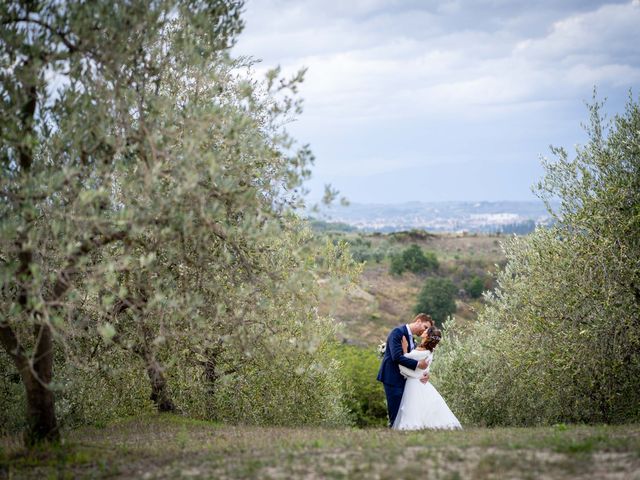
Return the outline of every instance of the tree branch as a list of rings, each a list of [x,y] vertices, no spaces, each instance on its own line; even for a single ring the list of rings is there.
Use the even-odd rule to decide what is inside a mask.
[[[1,22],[2,25],[7,25],[19,23],[32,23],[40,26],[48,30],[53,34],[60,38],[63,44],[66,46],[70,53],[75,52],[79,50],[79,46],[71,42],[67,37],[68,33],[63,32],[57,29],[45,22],[39,19],[33,18],[29,16],[25,16],[23,17],[17,17],[6,19]]]
[[[54,302],[58,300],[67,292],[71,285],[71,278],[76,272],[76,264],[83,256],[98,248],[106,245],[115,241],[124,239],[128,234],[128,230],[119,230],[105,234],[97,232],[88,239],[81,243],[79,247],[67,257],[66,266],[59,272],[51,294],[47,301]]]

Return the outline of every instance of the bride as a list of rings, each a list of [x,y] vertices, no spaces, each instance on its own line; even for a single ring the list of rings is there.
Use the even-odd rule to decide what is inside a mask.
[[[425,371],[428,372],[433,356],[433,351],[441,338],[441,331],[434,327],[430,327],[421,335],[422,341],[420,345],[410,352],[406,353],[407,348],[406,341],[403,341],[403,349],[407,357],[417,360],[427,359],[428,365],[426,370],[416,369],[412,370],[400,365],[400,371],[407,379],[398,413],[392,428],[399,430],[437,429],[462,429],[461,424],[448,407],[444,400],[430,382],[422,383],[420,379]]]

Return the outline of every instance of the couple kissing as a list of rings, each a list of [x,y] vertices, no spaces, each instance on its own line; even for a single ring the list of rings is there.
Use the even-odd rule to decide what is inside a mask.
[[[411,323],[396,327],[388,335],[377,380],[383,383],[386,396],[390,428],[400,430],[439,429],[458,429],[462,428],[460,423],[441,396],[429,381],[430,377],[429,369],[433,359],[433,352],[442,337],[442,332],[438,329],[430,315],[420,312]],[[420,343],[416,346],[414,335],[420,337]]]

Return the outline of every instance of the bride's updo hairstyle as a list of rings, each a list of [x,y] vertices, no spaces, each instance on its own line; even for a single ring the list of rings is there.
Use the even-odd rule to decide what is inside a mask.
[[[433,351],[437,345],[441,341],[442,334],[441,330],[434,326],[428,329],[427,332],[428,338],[424,339],[420,345],[420,347],[430,351]]]

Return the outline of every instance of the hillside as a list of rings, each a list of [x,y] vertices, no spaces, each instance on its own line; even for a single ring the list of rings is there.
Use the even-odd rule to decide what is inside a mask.
[[[385,234],[373,233],[335,232],[327,234],[336,241],[343,240],[350,243],[354,258],[365,262],[363,274],[358,285],[345,294],[336,297],[333,293],[325,298],[322,305],[322,313],[331,315],[343,325],[342,338],[350,342],[365,345],[377,344],[385,338],[389,329],[412,318],[417,297],[426,279],[433,276],[450,279],[461,289],[474,275],[482,279],[486,289],[493,288],[493,274],[496,270],[496,265],[505,262],[499,243],[505,237],[498,235],[464,234],[433,234],[418,230]],[[418,245],[423,251],[434,253],[440,265],[436,271],[419,274],[404,272],[401,276],[390,273],[390,258],[411,245]],[[482,304],[482,299],[474,299],[467,295],[456,295],[457,310],[455,314],[458,318],[472,321],[476,316],[476,311]]]

